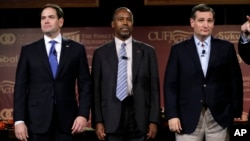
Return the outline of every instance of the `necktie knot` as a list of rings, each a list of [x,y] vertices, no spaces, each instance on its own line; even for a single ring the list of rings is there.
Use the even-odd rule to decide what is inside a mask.
[[[122,43],[121,46],[119,56],[119,61],[120,59],[123,60],[126,58],[127,58],[126,47],[126,43]]]
[[[56,55],[55,46],[56,43],[58,43],[54,40],[52,40],[48,43],[51,43],[50,54],[52,54]]]
[[[200,42],[200,45],[203,49],[205,47],[206,43],[207,42]]]
[[[54,43],[58,43],[56,42],[58,41],[52,40],[48,42],[52,44],[52,46],[56,44]]]
[[[126,43],[122,43],[121,46],[123,48],[127,47],[126,46]]]

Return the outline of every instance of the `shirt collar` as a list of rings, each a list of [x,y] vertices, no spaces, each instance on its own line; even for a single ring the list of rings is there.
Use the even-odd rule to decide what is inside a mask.
[[[55,40],[57,43],[61,44],[62,35],[60,33],[56,38],[52,39],[45,35],[44,36],[45,43],[49,43],[51,40]]]
[[[211,36],[207,36],[209,37],[203,42],[206,46],[210,46],[211,38]],[[201,42],[195,35],[194,38],[196,46],[198,46],[202,43]]]
[[[122,43],[126,43],[126,47],[127,46],[132,43],[132,36],[130,36],[127,40],[123,41],[116,37],[115,36],[115,41],[116,45],[120,47]]]

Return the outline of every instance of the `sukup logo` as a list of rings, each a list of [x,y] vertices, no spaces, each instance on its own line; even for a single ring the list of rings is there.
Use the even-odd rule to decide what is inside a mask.
[[[240,37],[240,31],[226,31],[222,32],[219,32],[214,36],[218,38],[227,40],[233,43],[238,43],[238,41]]]

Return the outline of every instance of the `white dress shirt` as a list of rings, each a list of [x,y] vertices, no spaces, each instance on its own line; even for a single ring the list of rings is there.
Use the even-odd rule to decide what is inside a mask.
[[[194,36],[196,46],[197,50],[200,60],[204,76],[206,76],[207,69],[209,61],[210,54],[211,44],[211,36],[209,36],[206,40],[202,42],[198,40],[199,39]],[[203,47],[202,45],[203,43]]]
[[[122,43],[126,43],[126,47],[124,48],[126,48],[127,58],[127,75],[128,89],[127,91],[130,96],[132,93],[132,86],[133,88],[132,83],[132,36],[125,41],[123,41],[115,37],[115,42],[116,46],[117,56],[119,56],[119,53],[121,46]]]
[[[55,44],[55,48],[57,55],[58,64],[59,64],[61,51],[62,37],[60,33],[56,38],[52,39],[51,40],[48,36],[44,35],[45,44],[47,53],[48,57],[49,55],[50,50],[51,46],[51,45],[50,41],[53,40],[54,40],[58,43]]]

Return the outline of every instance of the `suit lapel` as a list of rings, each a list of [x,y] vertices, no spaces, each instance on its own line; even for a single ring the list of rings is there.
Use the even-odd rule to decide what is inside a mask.
[[[111,63],[109,63],[112,69],[110,70],[113,70],[113,74],[116,76],[117,76],[118,66],[118,58],[116,48],[115,41],[110,42],[112,43],[107,44],[107,49],[105,51],[107,52],[103,53],[107,56],[104,58],[107,58],[107,61],[109,62]]]
[[[189,53],[191,58],[192,58],[193,61],[191,62],[194,62],[196,68],[201,75],[203,77],[204,77],[203,70],[202,72],[202,67],[200,61],[199,54],[198,56],[197,50],[194,39],[194,37],[192,37],[187,44],[186,48],[187,48],[188,53]]]
[[[217,51],[216,51],[218,47],[216,46],[218,46],[215,42],[213,37],[212,36],[211,41],[210,55],[209,59],[207,71],[207,75],[205,76],[208,76],[210,71],[211,71],[211,70],[216,59],[217,53]]]
[[[138,70],[140,67],[140,65],[141,59],[144,53],[144,51],[141,45],[141,43],[140,45],[137,41],[133,40],[132,43],[132,76],[133,76],[132,80],[134,81],[137,75],[138,71]]]
[[[45,64],[44,65],[46,69],[49,73],[52,78],[53,78],[53,75],[51,70],[49,61],[47,53],[44,39],[40,39],[42,40],[39,40],[38,45],[36,48],[38,49],[36,50],[37,52],[36,54],[41,57],[39,57],[41,60],[41,64]]]
[[[62,38],[61,51],[59,65],[58,64],[58,69],[56,77],[58,77],[58,76],[62,70],[63,66],[65,63],[67,58],[70,53],[70,47],[71,47],[69,43],[69,40]]]

